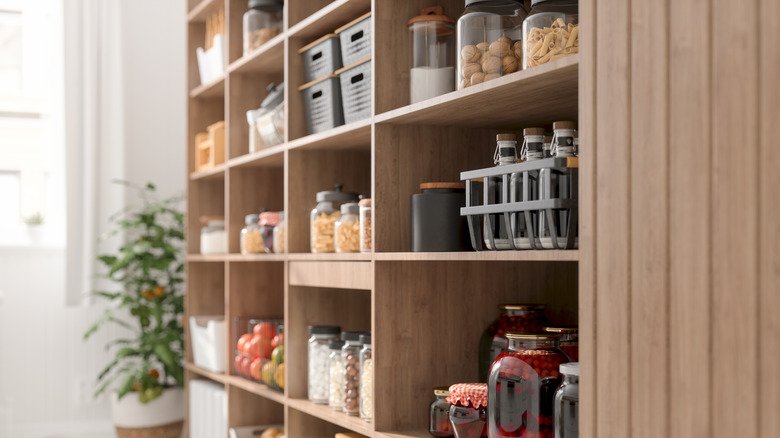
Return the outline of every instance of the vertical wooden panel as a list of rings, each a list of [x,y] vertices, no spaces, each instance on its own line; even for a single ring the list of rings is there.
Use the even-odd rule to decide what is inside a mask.
[[[668,174],[669,158],[668,135],[668,1],[647,2],[643,0],[632,0],[631,5],[631,175],[631,272],[631,437],[652,437],[669,436],[669,351],[668,347],[669,257],[669,187]]]
[[[758,431],[758,306],[757,256],[758,250],[758,112],[758,17],[756,0],[715,0],[712,7],[713,71],[712,95],[713,103],[712,221],[712,273],[713,307],[712,333],[713,339],[713,437],[756,436]]]
[[[706,0],[679,0],[674,3],[674,13],[670,13],[670,101],[669,114],[670,136],[670,210],[671,261],[670,268],[670,394],[671,426],[669,436],[700,438],[712,438],[711,411],[711,305],[710,278],[711,268],[709,256],[711,249],[711,180],[709,173],[711,162],[711,79],[710,2]],[[691,364],[696,364],[694,373]]]
[[[597,81],[596,58],[596,0],[580,0],[580,26],[591,31],[582,32],[579,77],[579,119],[578,123],[580,142],[580,202],[579,235],[580,243],[579,282],[579,312],[581,381],[579,435],[584,438],[594,438],[598,436],[596,428],[597,408],[597,368],[596,309],[597,297],[595,245],[596,237],[596,212],[597,190],[596,159],[598,155],[596,136],[596,121],[595,117]]]
[[[759,362],[760,390],[760,436],[767,438],[776,436],[780,430],[780,416],[777,411],[780,404],[780,378],[777,374],[777,360],[780,355],[780,315],[780,252],[777,245],[780,240],[780,193],[777,189],[780,185],[780,150],[777,145],[780,134],[780,52],[777,48],[777,42],[780,38],[780,3],[775,0],[761,0],[760,11],[759,57],[761,70],[759,87],[760,93],[760,200],[760,278],[760,331],[761,346]]]
[[[596,212],[597,217],[596,230],[597,283],[599,290],[596,312],[598,323],[596,328],[598,361],[597,380],[599,387],[597,402],[597,426],[599,438],[622,438],[630,436],[631,405],[630,390],[631,373],[630,360],[630,291],[631,285],[630,268],[630,199],[631,181],[629,172],[631,159],[630,146],[630,28],[630,3],[623,0],[600,0],[596,11],[597,29],[597,85],[596,136],[600,151],[596,159],[596,167],[600,170],[597,185],[599,196]]]

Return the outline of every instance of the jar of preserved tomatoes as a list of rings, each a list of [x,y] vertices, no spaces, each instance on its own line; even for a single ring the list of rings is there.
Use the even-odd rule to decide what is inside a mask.
[[[487,418],[488,396],[488,389],[486,384],[482,383],[462,383],[450,386],[449,390],[450,396],[446,399],[451,405],[449,412],[449,417],[454,433],[455,438],[486,438],[488,435],[486,424]]]
[[[544,312],[545,306],[540,304],[503,304],[498,306],[501,312],[499,318],[488,327],[482,335],[479,346],[479,376],[481,382],[486,382],[492,364],[501,352],[505,350],[508,344],[504,335],[508,332],[543,332],[544,327],[551,325],[545,317]]]
[[[560,343],[560,347],[572,362],[578,362],[578,327],[545,327],[544,332],[557,333],[561,334]]]
[[[436,399],[430,404],[430,409],[429,432],[432,436],[440,438],[453,437],[453,432],[449,418],[449,410],[451,405],[446,399],[450,396],[449,387],[438,387],[433,390]]]
[[[550,333],[511,333],[506,334],[509,344],[507,350],[501,354],[492,366],[488,382],[488,430],[491,438],[508,437],[518,437],[553,438],[553,420],[554,394],[561,381],[559,370],[560,364],[570,362],[559,346],[560,334]]]

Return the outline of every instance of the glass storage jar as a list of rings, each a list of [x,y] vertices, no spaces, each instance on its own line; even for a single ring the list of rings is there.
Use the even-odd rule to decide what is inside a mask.
[[[455,20],[445,15],[443,6],[433,6],[421,10],[420,15],[410,19],[408,24],[412,40],[412,67],[410,73],[410,102],[415,103],[450,92],[455,90],[455,73],[456,55]]]
[[[553,417],[554,393],[560,383],[559,366],[570,361],[558,346],[560,335],[551,333],[520,333],[512,332],[505,334],[509,341],[508,349],[501,354],[492,365],[488,381],[488,427],[490,437],[526,437],[553,438]]]
[[[347,203],[340,206],[341,216],[334,226],[335,248],[336,253],[359,252],[360,248],[359,238],[360,236],[360,226],[358,214],[359,212],[359,207],[357,203]]]
[[[449,412],[449,417],[454,433],[454,438],[488,438],[487,425],[488,389],[486,384],[482,383],[462,383],[449,386],[450,396],[446,399],[451,405]]]
[[[360,240],[360,251],[364,253],[370,253],[372,250],[372,202],[371,198],[365,198],[360,200],[359,205]]]
[[[222,254],[227,253],[227,240],[224,217],[207,217],[201,217],[202,226],[200,240],[200,250],[201,254]]]
[[[278,224],[274,227],[273,232],[273,248],[275,253],[286,253],[286,229],[285,212],[281,211],[280,214],[280,220]]]
[[[272,83],[266,88],[269,92],[262,102],[260,107],[255,110],[251,110],[247,112],[247,117],[250,127],[249,152],[252,153],[260,150],[266,148],[280,144],[284,141],[284,113],[285,109],[284,100],[284,82],[278,85]]]
[[[328,386],[329,378],[329,342],[338,338],[341,330],[340,326],[309,326],[308,331],[311,336],[308,342],[308,399],[314,403],[321,404],[327,404],[329,399],[329,390]]]
[[[578,327],[545,327],[544,332],[557,333],[561,334],[560,345],[561,350],[569,357],[572,362],[578,362]]]
[[[259,216],[258,224],[265,248],[265,252],[270,253],[275,252],[273,237],[273,232],[276,225],[278,225],[281,220],[281,216],[280,212],[262,212]]]
[[[562,57],[578,53],[579,41],[578,14],[578,0],[531,0],[532,8],[523,23],[523,35],[524,39],[523,54],[523,69],[543,64]]]
[[[360,336],[360,341],[362,345],[360,352],[360,383],[359,388],[360,410],[360,417],[367,422],[372,422],[374,409],[374,368],[372,356],[371,334],[365,334]]]
[[[502,304],[498,306],[500,310],[499,318],[488,326],[481,336],[479,346],[479,374],[481,381],[486,381],[492,364],[495,360],[508,346],[508,342],[504,335],[509,332],[543,332],[545,327],[551,325],[544,315],[545,306],[541,304]]]
[[[561,364],[559,368],[563,379],[561,384],[556,391],[554,397],[554,418],[555,438],[578,438],[579,434],[579,417],[578,413],[579,397],[579,363],[568,363],[566,364]]]
[[[519,249],[541,249],[538,233],[538,210],[523,212],[518,212],[510,214],[510,220],[515,247]],[[510,182],[510,202],[525,202],[538,200],[538,194],[539,170],[524,172],[516,172],[511,175]],[[523,132],[524,138],[521,148],[520,157],[523,162],[530,162],[544,158],[543,146],[544,140],[544,128],[526,128]],[[523,181],[527,173],[527,184]],[[531,237],[533,235],[533,243]]]
[[[511,244],[509,240],[511,236],[506,226],[503,213],[497,214],[485,214],[483,217],[483,225],[484,243],[486,247],[491,250],[502,250],[511,249]],[[503,134],[498,134],[496,138],[497,145],[494,154],[494,165],[499,166],[517,164],[516,134],[506,133]],[[501,204],[503,199],[503,176],[488,177],[487,203],[491,205]]]
[[[343,203],[354,202],[358,202],[358,194],[342,191],[343,185],[337,184],[334,191],[326,191],[318,192],[316,196],[317,205],[311,212],[311,234],[310,238],[311,246],[311,252],[316,253],[331,253],[335,251],[334,238],[334,229],[336,221],[341,217],[340,207]]]
[[[342,332],[342,339],[346,342],[341,351],[343,367],[344,367],[342,392],[344,397],[342,408],[345,413],[350,416],[358,416],[360,413],[360,405],[359,388],[360,380],[360,350],[362,346],[360,342],[360,336],[369,333],[365,332]]]
[[[521,1],[501,0],[480,1],[476,0],[465,0],[466,7],[457,24],[457,36],[459,52],[457,70],[458,79],[457,84],[460,89],[521,70],[522,42],[522,23],[526,16],[526,12]]]
[[[329,380],[328,387],[329,395],[328,404],[331,409],[341,412],[343,404],[343,366],[341,350],[346,342],[338,339],[330,341],[329,346]]]
[[[449,387],[438,387],[433,390],[435,399],[430,405],[429,428],[429,432],[433,437],[442,438],[452,437],[454,434],[450,423],[449,416],[450,403],[446,399],[450,396]]]
[[[552,221],[550,222],[546,214],[539,215],[539,233],[542,248],[549,249],[565,248],[568,240],[568,228],[570,224],[570,215],[568,209],[557,209],[552,211]],[[572,193],[571,187],[572,175],[569,169],[563,171],[546,168],[540,171],[539,200],[554,199],[569,199],[577,197],[577,193]],[[576,135],[576,123],[571,121],[559,121],[553,123],[552,157],[574,157],[574,139]],[[573,248],[578,248],[578,240],[575,235]],[[547,184],[547,174],[549,174],[549,188]],[[575,226],[574,233],[578,232]]]
[[[243,55],[246,55],[267,42],[282,32],[284,2],[281,0],[249,0],[248,4],[249,10],[243,15]]]
[[[250,214],[245,216],[245,227],[241,230],[240,239],[240,250],[241,254],[255,254],[265,252],[265,246],[262,237],[259,225],[258,226],[259,214]]]

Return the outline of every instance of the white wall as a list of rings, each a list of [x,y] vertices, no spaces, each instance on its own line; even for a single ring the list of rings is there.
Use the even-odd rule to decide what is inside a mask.
[[[96,374],[110,359],[102,347],[111,333],[100,333],[88,342],[82,342],[82,334],[99,313],[97,307],[66,307],[64,286],[65,262],[64,249],[0,247],[0,438],[112,436],[91,433],[111,433],[107,400],[91,400]],[[185,0],[111,0],[120,2],[121,34],[121,93],[111,111],[121,111],[122,125],[115,144],[100,145],[105,148],[124,145],[124,178],[137,183],[154,182],[165,195],[185,192],[185,120],[186,116],[185,63]]]

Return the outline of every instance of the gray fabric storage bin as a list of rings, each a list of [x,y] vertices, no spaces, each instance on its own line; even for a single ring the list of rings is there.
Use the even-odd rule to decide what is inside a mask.
[[[300,49],[298,52],[303,57],[305,80],[307,83],[331,74],[343,66],[341,56],[341,49],[339,41],[339,36],[335,34],[328,34],[309,44]]]
[[[321,78],[303,85],[299,89],[302,93],[304,104],[306,119],[307,134],[312,134],[324,131],[344,124],[344,118],[342,108],[341,92],[339,79],[337,75],[333,74]]]
[[[343,66],[349,66],[359,61],[371,56],[371,11],[336,30],[336,34],[338,34],[340,39],[342,62]]]
[[[343,107],[345,123],[350,123],[371,117],[372,111],[371,93],[372,75],[372,58],[367,58],[357,63],[341,69],[336,72],[338,73],[341,87],[341,99]]]

